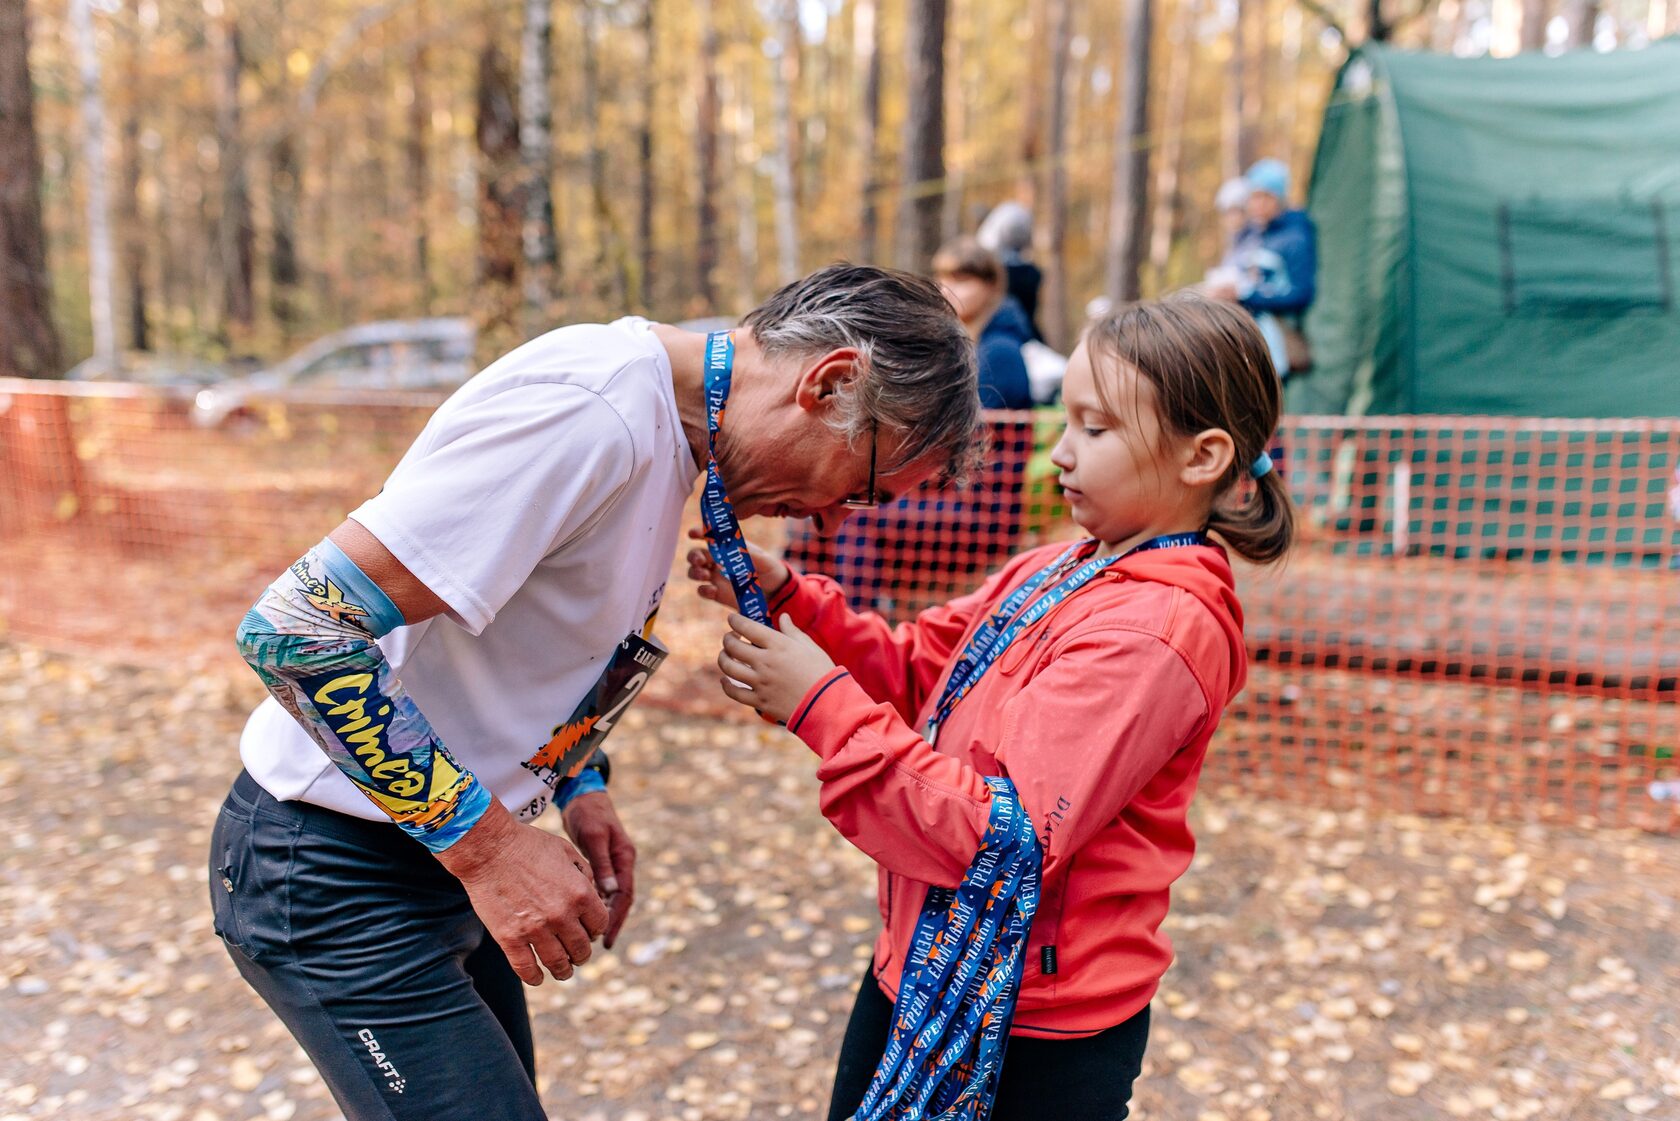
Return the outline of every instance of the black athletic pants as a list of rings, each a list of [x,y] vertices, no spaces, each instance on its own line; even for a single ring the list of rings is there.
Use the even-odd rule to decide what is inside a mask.
[[[522,984],[471,908],[463,887],[424,848],[394,825],[365,821],[303,803],[275,801],[242,771],[225,802],[212,834],[210,888],[215,926],[239,971],[282,1020],[315,1063],[348,1121],[544,1121],[534,1083],[534,1052]]]
[[[991,1119],[995,1121],[1118,1121],[1127,1117],[1133,1083],[1140,1072],[1148,1034],[1149,1010],[1147,1006],[1126,1022],[1091,1037],[1062,1040],[1016,1037],[1009,1040]],[[842,1044],[828,1116],[829,1121],[847,1121],[861,1103],[872,1076],[886,1048],[893,1005],[867,970]]]

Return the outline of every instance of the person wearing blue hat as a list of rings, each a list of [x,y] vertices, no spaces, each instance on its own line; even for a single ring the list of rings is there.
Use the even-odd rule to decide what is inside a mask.
[[[1311,361],[1302,327],[1303,319],[1316,294],[1317,247],[1315,226],[1304,210],[1288,208],[1290,176],[1287,166],[1277,159],[1261,159],[1242,178],[1249,190],[1245,205],[1248,222],[1238,234],[1229,258],[1239,270],[1236,282],[1213,294],[1237,301],[1254,314],[1270,346],[1276,367],[1281,377],[1309,370]]]

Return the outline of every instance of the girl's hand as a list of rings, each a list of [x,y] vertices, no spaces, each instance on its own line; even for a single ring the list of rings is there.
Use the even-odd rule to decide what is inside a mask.
[[[754,708],[764,716],[784,724],[813,686],[836,666],[816,643],[796,628],[788,615],[781,616],[779,632],[736,613],[730,614],[731,633],[725,636],[717,664],[725,676],[721,689],[731,699]]]
[[[697,593],[700,597],[720,604],[733,610],[739,609],[732,585],[711,556],[708,549],[703,546],[689,550],[687,557],[689,578],[698,584]],[[767,599],[773,599],[787,583],[791,574],[787,565],[776,556],[748,542],[747,549],[758,575],[760,587]],[[707,539],[703,529],[691,529],[688,533],[690,539],[703,542]]]

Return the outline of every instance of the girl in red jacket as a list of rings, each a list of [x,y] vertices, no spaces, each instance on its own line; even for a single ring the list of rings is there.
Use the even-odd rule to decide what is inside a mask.
[[[1037,896],[1019,933],[1026,939],[1011,1023],[984,1092],[998,1121],[1123,1119],[1145,1048],[1149,1003],[1173,955],[1161,928],[1172,884],[1190,865],[1194,844],[1186,817],[1209,740],[1246,674],[1241,611],[1226,550],[1263,564],[1282,557],[1292,534],[1292,506],[1264,451],[1280,415],[1279,384],[1261,336],[1242,308],[1196,297],[1128,305],[1090,328],[1069,363],[1063,390],[1068,425],[1052,456],[1083,542],[1046,546],[1018,556],[976,591],[894,629],[877,615],[854,612],[831,580],[798,574],[761,550],[752,552],[778,631],[733,614],[719,661],[726,694],[785,724],[817,754],[823,815],[880,865],[881,933],[842,1044],[829,1118],[986,1116],[985,1109],[946,1112],[938,1103],[884,1105],[870,1078],[899,1061],[907,1010],[893,1008],[909,963],[914,974],[937,939],[918,933],[931,888],[939,911],[993,843],[994,800],[1016,793],[1036,839]],[[688,558],[703,597],[734,605],[729,584],[698,549]],[[943,1051],[900,1066],[936,1070]]]

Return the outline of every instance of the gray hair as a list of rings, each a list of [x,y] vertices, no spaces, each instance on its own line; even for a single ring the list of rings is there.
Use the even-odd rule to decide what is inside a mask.
[[[980,454],[978,374],[973,343],[939,288],[931,280],[901,271],[838,262],[782,288],[741,320],[768,357],[815,358],[846,347],[859,352],[860,376],[840,388],[832,426],[854,446],[875,426],[902,436],[902,449],[880,469],[886,474],[936,453],[943,455],[942,477],[960,480],[976,465]]]

